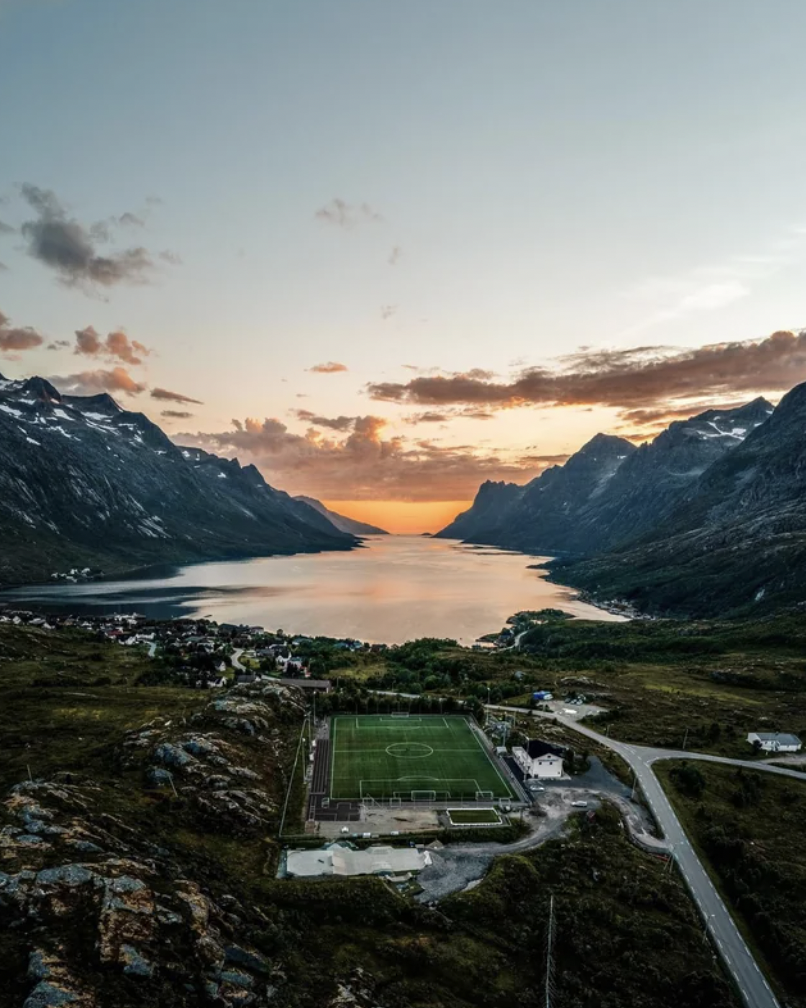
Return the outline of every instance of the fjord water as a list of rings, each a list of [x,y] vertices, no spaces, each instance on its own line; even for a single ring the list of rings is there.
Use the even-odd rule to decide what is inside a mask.
[[[64,613],[138,612],[151,617],[206,616],[221,622],[255,625],[297,633],[356,638],[372,642],[399,643],[422,636],[449,637],[468,645],[483,634],[499,630],[509,616],[520,610],[556,608],[581,618],[617,621],[618,617],[576,599],[573,590],[545,581],[545,572],[529,568],[541,559],[494,548],[466,545],[456,541],[414,536],[376,536],[365,539],[363,547],[357,550],[197,564],[156,572],[144,577],[79,584],[60,584],[24,587],[0,594],[0,602]]]

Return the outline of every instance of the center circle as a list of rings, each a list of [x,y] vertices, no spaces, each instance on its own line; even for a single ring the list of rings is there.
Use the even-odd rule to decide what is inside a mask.
[[[424,758],[433,754],[433,748],[423,743],[417,742],[400,742],[391,744],[386,748],[386,752],[390,755],[398,757],[417,758]]]

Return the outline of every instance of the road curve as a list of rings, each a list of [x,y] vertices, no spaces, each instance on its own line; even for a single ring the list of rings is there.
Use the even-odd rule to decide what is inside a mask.
[[[668,750],[638,746],[612,739],[562,715],[491,705],[493,709],[514,710],[554,720],[612,750],[622,757],[632,769],[651,809],[671,848],[676,862],[704,921],[704,925],[735,982],[747,1008],[781,1008],[779,1003],[737,927],[731,915],[691,845],[675,812],[652,768],[652,764],[661,759],[698,759],[771,772],[804,780],[804,774],[768,765],[678,750]]]

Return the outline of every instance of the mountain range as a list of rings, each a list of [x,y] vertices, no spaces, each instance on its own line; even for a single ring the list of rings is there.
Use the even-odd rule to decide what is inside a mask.
[[[338,528],[316,508],[268,485],[254,466],[218,457],[198,449],[177,447],[145,414],[123,410],[109,395],[64,396],[42,377],[16,381],[0,378],[0,584],[41,580],[68,569],[89,567],[113,573],[148,564],[350,548],[357,544],[355,536]]]
[[[806,387],[803,383],[786,394],[775,409],[763,398],[730,410],[711,410],[673,424],[650,442],[636,449],[622,439],[599,434],[561,466],[552,467],[525,486],[489,483],[482,485],[471,508],[438,534],[556,557],[548,566],[554,579],[584,589],[598,601],[625,600],[647,612],[696,616],[719,615],[769,609],[803,600],[806,584]]]
[[[348,517],[335,512],[328,508],[319,500],[305,496],[295,496],[295,500],[302,502],[313,508],[328,519],[340,531],[356,536],[377,535],[389,535],[386,530]]]

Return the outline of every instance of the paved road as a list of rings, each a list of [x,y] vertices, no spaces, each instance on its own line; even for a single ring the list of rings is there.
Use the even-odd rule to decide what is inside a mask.
[[[233,650],[231,657],[232,666],[235,670],[246,674],[249,670],[244,667],[240,661],[240,655],[246,650],[242,648],[238,648]]]
[[[679,750],[667,750],[633,745],[608,738],[568,717],[532,711],[536,717],[551,718],[605,746],[619,754],[632,769],[652,811],[670,846],[679,869],[702,915],[705,926],[735,981],[748,1008],[780,1008],[779,1003],[753,957],[724,902],[719,895],[687,838],[680,822],[652,768],[653,763],[662,759],[697,759],[769,772],[804,780],[802,773],[761,763],[738,760]],[[530,713],[527,708],[508,708],[494,705],[493,709]]]

